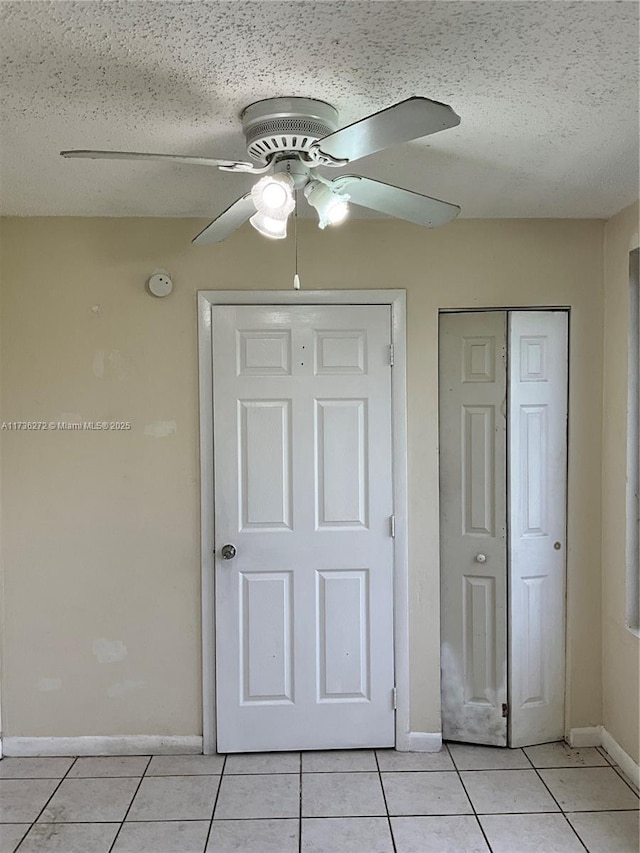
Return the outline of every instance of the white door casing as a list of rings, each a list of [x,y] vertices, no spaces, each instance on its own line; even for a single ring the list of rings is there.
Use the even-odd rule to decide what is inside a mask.
[[[565,658],[566,505],[568,355],[568,316],[566,311],[519,311],[509,313],[509,490],[510,644],[509,704],[510,746],[515,747],[562,739],[564,735]]]
[[[393,683],[393,634],[394,553],[390,519],[393,513],[390,344],[391,327],[389,306],[228,306],[213,308],[216,630],[217,748],[219,752],[394,745]],[[221,547],[233,543],[238,553],[231,561],[221,558]]]
[[[441,657],[443,739],[499,746],[507,743],[507,722],[502,710],[507,698],[506,455],[506,370],[505,366],[506,312],[441,314],[440,321],[440,346],[439,419],[440,429]]]

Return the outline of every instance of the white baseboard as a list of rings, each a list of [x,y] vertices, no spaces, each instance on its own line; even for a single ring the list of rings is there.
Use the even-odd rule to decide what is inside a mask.
[[[602,725],[587,727],[570,729],[568,739],[569,745],[573,748],[595,747],[602,745]]]
[[[601,744],[613,761],[618,765],[621,770],[637,788],[640,787],[640,767],[628,753],[623,749],[606,729],[602,726],[602,740]]]
[[[133,735],[129,736],[40,737],[3,737],[3,751],[5,756],[23,757],[30,756],[78,756],[176,754],[201,754],[203,749],[203,740],[201,736],[156,736]]]
[[[396,750],[404,752],[439,752],[442,748],[442,734],[439,732],[435,733],[415,732],[407,732],[402,737],[398,737],[396,741]]]
[[[636,787],[640,787],[640,767],[630,755],[621,747],[610,733],[602,726],[593,726],[595,727],[575,728],[570,730],[568,740],[571,747],[575,748],[597,746],[602,746],[620,769]]]

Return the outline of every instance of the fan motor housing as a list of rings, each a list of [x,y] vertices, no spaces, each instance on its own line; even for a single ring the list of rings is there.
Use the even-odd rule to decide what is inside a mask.
[[[284,152],[309,152],[311,145],[316,141],[334,132],[338,127],[338,114],[336,109],[328,103],[313,99],[296,97],[263,100],[250,105],[242,112],[241,117],[249,156],[263,164],[267,163],[274,154]]]

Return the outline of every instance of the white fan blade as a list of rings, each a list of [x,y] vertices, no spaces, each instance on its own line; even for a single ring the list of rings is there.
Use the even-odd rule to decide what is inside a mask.
[[[237,200],[214,220],[192,240],[192,244],[201,244],[221,242],[229,236],[236,230],[256,212],[255,206],[250,192]]]
[[[312,149],[331,159],[344,162],[350,162],[391,146],[435,133],[455,126],[460,123],[460,119],[450,106],[422,97],[412,97],[379,112],[364,118],[321,139],[313,145]]]
[[[435,227],[449,223],[461,212],[459,206],[404,189],[360,176],[341,176],[330,183],[350,195],[350,202],[394,217],[429,227]]]
[[[231,161],[197,156],[164,154],[137,152],[103,151],[97,150],[70,150],[60,152],[61,156],[68,158],[131,160],[145,160],[168,161],[179,163],[222,167],[226,169],[241,171],[256,171],[252,164],[240,161]]]

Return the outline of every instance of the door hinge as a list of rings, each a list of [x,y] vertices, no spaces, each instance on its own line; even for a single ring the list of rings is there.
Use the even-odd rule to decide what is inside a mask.
[[[395,687],[393,688],[392,689],[392,706],[393,710],[397,710],[397,688]]]
[[[506,703],[502,703],[502,715],[503,719],[508,717],[508,704]]]
[[[390,536],[395,539],[395,515],[391,515],[389,520],[390,522]]]
[[[389,362],[392,367],[394,364],[394,344],[390,344],[389,347]]]

